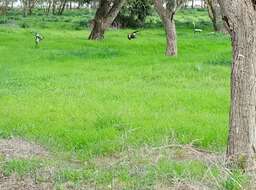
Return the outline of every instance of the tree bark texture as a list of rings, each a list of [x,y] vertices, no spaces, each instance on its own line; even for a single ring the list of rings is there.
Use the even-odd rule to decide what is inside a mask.
[[[99,8],[97,9],[95,17],[93,21],[93,28],[89,37],[90,40],[100,40],[104,38],[104,34],[106,29],[110,27],[116,17],[124,4],[126,0],[101,0],[99,6]]]
[[[177,10],[182,6],[185,1],[174,1],[176,0],[170,1],[165,5],[165,2],[161,0],[154,0],[154,4],[155,8],[161,19],[165,30],[166,36],[167,45],[166,48],[166,53],[164,53],[168,56],[175,56],[178,54],[177,45],[176,29],[175,24],[174,17],[176,13]]]
[[[222,19],[221,9],[219,4],[218,1],[219,0],[207,0],[207,4],[209,16],[212,21],[214,29],[217,32],[225,32],[223,33],[227,32],[226,27],[225,29],[224,23]]]
[[[8,8],[9,3],[8,0],[2,0],[4,1],[0,1],[0,15],[6,15]]]
[[[246,170],[255,170],[256,142],[256,9],[256,0],[219,0],[220,5],[223,13],[223,20],[224,20],[232,39],[233,53],[233,58],[231,82],[231,100],[230,121],[228,142],[227,157],[234,163],[239,164],[239,166]]]

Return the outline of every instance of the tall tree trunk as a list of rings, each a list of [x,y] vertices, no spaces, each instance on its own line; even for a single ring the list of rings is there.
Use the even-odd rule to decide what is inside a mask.
[[[80,9],[81,5],[81,2],[79,0],[78,4],[77,9]]]
[[[48,0],[48,4],[46,12],[47,15],[49,15],[52,5],[52,0]]]
[[[66,7],[67,1],[68,0],[62,0],[58,10],[58,15],[62,15]]]
[[[56,14],[56,10],[57,2],[56,0],[52,0],[52,14],[56,15],[54,14]]]
[[[255,156],[256,150],[256,9],[256,0],[219,0],[223,13],[223,18],[225,21],[232,38],[233,54],[232,74],[231,81],[231,101],[230,124],[227,153],[229,159],[241,167],[246,170],[255,170],[256,164]]]
[[[163,2],[160,0],[154,0],[154,2],[155,8],[161,19],[165,30],[166,36],[167,45],[166,50],[166,55],[169,56],[173,56],[177,55],[178,51],[177,53],[176,30],[174,18],[175,12],[173,12],[170,10],[169,10],[163,6]]]
[[[219,0],[207,0],[207,3],[209,16],[212,21],[214,29],[217,32],[225,32],[223,33],[227,32],[226,27],[225,29],[224,23],[222,19],[221,9],[219,4],[218,1]]]
[[[118,14],[120,10],[124,4],[126,0],[115,0],[111,1],[101,0],[100,3],[99,8],[97,9],[95,17],[93,21],[93,28],[89,37],[90,40],[99,40],[104,38],[104,34],[106,29],[109,28]]]

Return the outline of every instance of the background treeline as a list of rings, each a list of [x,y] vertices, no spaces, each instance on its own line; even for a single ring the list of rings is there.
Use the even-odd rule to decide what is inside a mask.
[[[0,14],[2,15],[0,21],[2,23],[10,22],[10,20],[15,13],[15,19],[18,20],[18,16],[22,17],[23,23],[19,23],[24,27],[29,27],[29,23],[28,21],[30,16],[41,16],[45,15],[49,16],[42,19],[46,21],[58,21],[63,20],[63,22],[73,22],[72,27],[76,29],[81,29],[85,27],[90,27],[92,20],[97,9],[99,5],[99,1],[81,0],[13,0],[0,0]],[[129,27],[130,28],[146,27],[161,26],[161,20],[155,11],[152,0],[128,0],[121,10],[118,15],[113,22],[112,27],[123,28]],[[187,1],[183,6],[182,9],[191,9],[192,13],[194,11],[206,10],[208,4],[203,0],[195,0],[191,1]],[[208,18],[201,18],[197,21],[199,25],[205,25]],[[68,18],[64,18],[65,16],[72,15],[77,16],[77,18]],[[183,22],[185,24],[191,25],[192,19],[189,21]],[[39,21],[34,20],[34,25],[43,18],[37,18]],[[182,18],[177,21],[182,21]],[[25,19],[24,17],[29,17]],[[78,17],[82,17],[79,19]]]

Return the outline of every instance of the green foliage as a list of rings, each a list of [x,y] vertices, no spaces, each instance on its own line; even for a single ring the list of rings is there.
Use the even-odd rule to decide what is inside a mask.
[[[6,24],[7,22],[6,18],[0,18],[0,24]]]
[[[94,12],[84,9],[82,10],[71,11],[69,10],[65,11],[62,16],[57,15],[41,16],[42,10],[35,10],[33,16],[23,17],[21,13],[16,11],[10,11],[6,17],[0,19],[0,26],[3,25],[9,24],[18,26],[22,28],[36,28],[40,29],[45,28],[52,29],[79,30],[83,30],[89,27],[90,23],[94,16]],[[159,17],[147,1],[144,2],[144,0],[136,1],[131,0],[130,6],[125,6],[117,18],[115,23],[119,23],[124,27],[138,27],[157,28],[162,26],[161,20]],[[197,28],[207,29],[212,28],[212,24],[209,18],[208,14],[206,10],[193,10],[181,9],[175,17],[177,28],[189,28],[193,29],[193,22],[195,22]],[[143,9],[140,8],[142,5]]]
[[[83,30],[88,27],[89,23],[94,16],[94,12],[86,9],[85,10],[67,11],[61,16],[57,15],[50,15],[46,16],[42,11],[43,10],[35,10],[32,16],[24,17],[23,18],[22,13],[21,13],[16,10],[17,11],[10,11],[6,17],[1,19],[0,17],[0,28],[4,23],[5,25],[11,23],[16,25],[22,28],[36,28],[40,29],[45,28],[51,28],[75,30]]]
[[[127,5],[128,6],[124,6],[120,12],[115,20],[115,22],[122,26],[123,27],[143,27],[147,16],[152,15],[153,10],[151,1],[145,0],[128,0]]]
[[[23,28],[29,28],[30,27],[29,24],[28,24],[25,22],[24,22],[20,24],[20,27]]]

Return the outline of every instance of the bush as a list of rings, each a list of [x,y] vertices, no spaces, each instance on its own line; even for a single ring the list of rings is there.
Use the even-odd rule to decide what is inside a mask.
[[[3,18],[0,18],[0,24],[6,24],[7,23],[7,19]]]
[[[118,15],[114,23],[122,27],[143,27],[145,23],[146,18],[148,15],[152,15],[153,9],[149,2],[146,0],[129,0],[128,2],[128,6],[124,6]]]
[[[146,16],[145,25],[148,27],[154,27],[152,26],[158,27],[162,25],[162,21],[161,21],[160,17],[156,16],[148,16],[147,18]]]
[[[29,24],[25,23],[27,22],[22,22],[20,25],[21,28],[29,28],[30,27]]]

